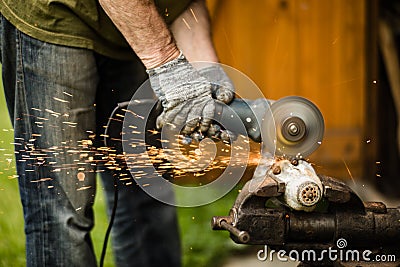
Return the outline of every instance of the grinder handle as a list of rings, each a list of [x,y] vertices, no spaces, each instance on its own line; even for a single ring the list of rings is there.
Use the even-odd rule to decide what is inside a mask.
[[[270,102],[267,99],[261,98],[254,100],[236,98],[228,105],[219,101],[216,101],[216,107],[215,111],[214,120],[223,125],[224,128],[236,134],[248,135],[253,141],[257,142],[261,142],[261,123],[263,116],[264,118],[265,113],[269,111]],[[237,117],[239,117],[241,121],[237,121]],[[245,132],[242,130],[245,129]]]
[[[272,101],[262,98],[252,100],[236,98],[228,104],[215,100],[215,105],[214,120],[218,123],[222,125],[225,129],[237,134],[248,136],[254,141],[260,143],[261,141],[261,122],[266,112],[270,112],[270,105]],[[152,112],[150,117],[155,118],[159,116],[162,112],[163,108],[160,102],[158,101]],[[237,120],[238,117],[240,121]]]

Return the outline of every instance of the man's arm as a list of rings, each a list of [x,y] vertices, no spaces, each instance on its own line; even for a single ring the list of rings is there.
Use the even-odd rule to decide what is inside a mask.
[[[155,68],[178,57],[180,53],[170,32],[166,24],[158,13],[153,0],[100,0],[100,3],[104,10],[124,36],[132,48],[141,60],[147,69]]]
[[[209,14],[204,0],[194,0],[186,10],[174,21],[170,27],[170,29],[174,37],[179,48],[190,62],[195,61],[199,61],[218,62],[218,60],[212,40]]]
[[[225,88],[234,88],[221,67],[208,67],[198,71],[190,64],[184,54],[188,55],[190,60],[217,61],[210,34],[210,27],[208,15],[204,0],[194,0],[189,9],[184,12],[172,26],[170,31],[161,16],[158,12],[153,0],[100,0],[100,4],[111,19],[124,36],[142,62],[146,66],[152,88],[164,107],[163,113],[157,119],[157,124],[160,128],[164,125],[171,124],[179,128],[184,126],[182,133],[190,134],[197,130],[206,132],[214,116],[215,104],[212,98],[213,93],[219,99],[218,95],[222,96],[222,101],[228,103],[232,98],[234,90],[214,90],[208,78],[212,76],[217,77],[216,81],[222,81],[218,87]],[[181,54],[176,43],[175,38],[184,53]],[[175,34],[174,38],[171,31]]]
[[[217,62],[219,61],[212,41],[211,32],[210,20],[207,8],[204,0],[194,0],[187,10],[180,15],[173,23],[170,28],[173,35],[179,48],[185,55],[189,62],[194,62],[198,61],[207,62]],[[214,85],[212,87],[213,97],[225,103],[230,103],[234,97],[234,85],[220,65],[211,63],[212,64],[198,64],[196,65],[201,75]]]

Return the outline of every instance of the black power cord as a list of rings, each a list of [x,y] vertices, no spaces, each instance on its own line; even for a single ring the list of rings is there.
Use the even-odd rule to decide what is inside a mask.
[[[111,232],[115,217],[118,204],[118,179],[116,175],[113,175],[114,183],[114,201],[112,211],[110,217],[109,225],[108,226],[106,231],[102,249],[102,251],[100,259],[100,267],[103,267],[104,265],[105,256],[106,254],[109,237]]]
[[[118,203],[118,177],[114,172],[113,176],[114,188],[114,201],[111,214],[110,217],[109,223],[104,238],[102,250],[100,258],[100,267],[103,267],[107,249],[108,242],[111,232],[113,224],[115,219]],[[114,116],[117,111],[121,108],[125,107],[130,103],[128,102],[118,103],[117,107],[115,107],[110,116],[107,123],[104,134],[104,144],[107,148],[108,146],[107,138],[108,134],[108,131]]]

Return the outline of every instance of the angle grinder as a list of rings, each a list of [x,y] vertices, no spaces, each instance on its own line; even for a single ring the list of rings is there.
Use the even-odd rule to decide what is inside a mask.
[[[262,147],[264,151],[279,156],[298,159],[305,158],[314,152],[320,145],[322,141],[324,133],[324,120],[320,111],[316,105],[306,98],[298,96],[288,96],[275,101],[262,98],[252,100],[236,98],[228,105],[216,100],[216,107],[214,120],[220,124],[226,129],[235,134],[247,136],[254,141],[259,143],[262,142]],[[156,101],[152,99],[141,99],[140,101],[126,102],[119,104],[118,109],[124,111],[129,110],[142,113],[149,113],[149,121],[154,121],[162,111],[161,105],[156,105]],[[115,137],[119,141],[121,132],[118,127],[108,127],[108,130],[117,129]],[[141,121],[140,116],[137,120],[134,116],[132,124],[135,125]]]
[[[264,99],[249,100],[241,99],[235,99],[229,106],[221,103],[217,104],[217,108],[215,114],[216,121],[222,122],[227,129],[235,133],[240,134],[247,135],[254,141],[263,143],[263,149],[277,156],[281,156],[300,159],[308,156],[318,148],[322,141],[324,133],[324,120],[320,111],[316,105],[304,97],[296,96],[288,96],[275,101]],[[246,132],[236,125],[245,125]],[[240,117],[240,122],[234,120],[234,118]]]

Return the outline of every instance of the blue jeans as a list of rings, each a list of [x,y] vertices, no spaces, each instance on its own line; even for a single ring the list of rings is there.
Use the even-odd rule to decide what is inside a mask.
[[[101,173],[109,211],[113,204],[114,186],[114,177],[127,177],[127,170],[113,171],[101,165],[107,160],[107,151],[99,149],[104,128],[113,109],[118,103],[129,100],[135,90],[147,77],[143,66],[139,60],[119,61],[105,57],[88,50],[55,45],[39,41],[22,33],[1,16],[0,35],[2,71],[3,83],[8,107],[15,133],[15,147],[20,194],[23,207],[25,225],[27,266],[97,266],[90,235],[94,223],[93,204],[96,191],[96,174]],[[133,183],[125,183],[120,179],[118,207],[112,233],[114,252],[118,266],[180,266],[180,247],[175,208],[155,201]]]

